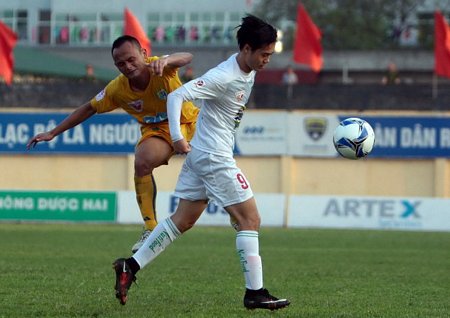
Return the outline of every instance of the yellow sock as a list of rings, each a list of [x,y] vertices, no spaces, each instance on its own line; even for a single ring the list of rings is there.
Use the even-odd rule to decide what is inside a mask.
[[[144,220],[146,229],[152,230],[156,227],[157,223],[155,207],[155,204],[157,192],[156,184],[152,174],[141,177],[135,176],[135,188],[137,201],[138,203],[143,220]]]

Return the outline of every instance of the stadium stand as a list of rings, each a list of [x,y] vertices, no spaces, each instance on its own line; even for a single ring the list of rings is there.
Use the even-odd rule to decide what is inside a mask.
[[[89,99],[102,89],[105,83],[119,74],[111,61],[110,45],[113,39],[122,33],[122,11],[125,4],[137,13],[153,43],[152,55],[162,55],[177,51],[188,51],[194,54],[193,66],[196,74],[201,74],[236,51],[232,40],[232,27],[238,24],[241,16],[252,8],[254,2],[237,0],[217,2],[212,8],[207,0],[187,1],[184,7],[174,6],[175,0],[162,2],[154,0],[143,3],[139,1],[116,1],[122,5],[111,6],[109,1],[93,2],[88,0],[32,1],[12,2],[8,0],[0,0],[0,18],[17,32],[20,44],[15,47],[15,78],[12,86],[6,86],[0,80],[0,107],[67,108],[75,107]],[[324,68],[318,75],[299,65],[293,65],[299,79],[299,84],[294,86],[291,97],[286,94],[286,88],[280,84],[281,75],[287,64],[293,64],[291,51],[285,51],[273,57],[268,69],[258,74],[249,108],[357,110],[450,110],[450,81],[442,78],[435,81],[438,85],[433,87],[433,49],[408,46],[396,51],[324,51]],[[380,80],[389,61],[395,61],[402,79],[401,84],[392,87],[382,86]],[[95,80],[85,78],[87,63],[94,67]],[[158,3],[158,13],[151,9]]]

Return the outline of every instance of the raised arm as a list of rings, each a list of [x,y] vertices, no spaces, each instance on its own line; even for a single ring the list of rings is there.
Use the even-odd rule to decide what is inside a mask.
[[[53,129],[49,131],[42,133],[38,134],[30,139],[27,145],[27,150],[35,147],[37,143],[44,141],[51,141],[51,140],[65,131],[72,128],[86,120],[96,113],[96,111],[91,105],[89,101],[75,110],[58,125]]]
[[[193,54],[186,52],[177,52],[179,53],[174,53],[165,57],[167,60],[167,65],[173,67],[182,67],[188,64],[192,61],[193,57]]]
[[[192,53],[184,52],[177,52],[179,53],[174,53],[170,55],[167,55],[157,60],[153,61],[148,65],[151,70],[157,75],[161,76],[163,73],[163,69],[167,66],[177,68],[182,67],[188,64],[192,61],[193,57]]]

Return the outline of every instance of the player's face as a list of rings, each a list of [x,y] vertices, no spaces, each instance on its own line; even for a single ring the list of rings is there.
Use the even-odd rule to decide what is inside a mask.
[[[247,65],[250,69],[251,70],[259,71],[263,69],[270,61],[270,57],[273,55],[275,48],[275,43],[270,44],[264,47],[253,51],[252,51],[249,46],[247,52],[245,55],[245,60]]]
[[[123,74],[129,79],[138,78],[146,68],[145,59],[145,50],[138,48],[130,42],[125,42],[120,47],[113,49],[113,57],[114,63],[118,70]]]

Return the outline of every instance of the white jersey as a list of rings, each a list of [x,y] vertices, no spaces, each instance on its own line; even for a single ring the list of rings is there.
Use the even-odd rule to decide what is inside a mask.
[[[170,94],[180,97],[185,101],[201,100],[200,111],[197,122],[196,132],[190,143],[192,147],[208,153],[224,156],[233,156],[234,141],[234,137],[236,129],[239,125],[253,86],[256,72],[245,73],[240,68],[236,59],[237,53],[200,77],[193,80],[185,84]]]

